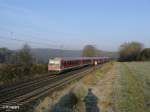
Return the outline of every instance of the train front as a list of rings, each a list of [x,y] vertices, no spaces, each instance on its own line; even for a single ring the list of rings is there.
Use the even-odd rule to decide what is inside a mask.
[[[59,58],[55,58],[53,59],[49,59],[48,67],[48,71],[53,72],[60,72],[61,70],[61,59]]]

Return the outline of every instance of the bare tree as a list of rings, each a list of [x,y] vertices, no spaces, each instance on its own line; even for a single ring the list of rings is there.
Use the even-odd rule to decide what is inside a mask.
[[[21,65],[20,66],[20,68],[17,68],[21,70],[23,76],[24,75],[29,75],[31,71],[31,68],[33,64],[33,59],[30,49],[31,49],[29,45],[25,44],[21,50],[16,54],[17,60],[17,64]]]
[[[20,64],[26,65],[30,65],[34,62],[33,61],[32,55],[30,49],[31,49],[29,45],[25,44],[21,50],[19,51],[17,55],[19,65]]]

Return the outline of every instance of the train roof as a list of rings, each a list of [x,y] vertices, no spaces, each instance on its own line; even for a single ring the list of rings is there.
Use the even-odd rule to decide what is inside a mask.
[[[50,58],[50,60],[75,60],[88,59],[105,59],[110,57],[56,57],[54,58]]]

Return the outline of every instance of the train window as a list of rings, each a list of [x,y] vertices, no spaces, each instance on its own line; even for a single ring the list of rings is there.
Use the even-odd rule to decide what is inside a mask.
[[[65,61],[65,66],[67,66],[67,61]]]
[[[67,65],[70,65],[70,61],[67,61]]]
[[[67,61],[67,64],[70,65],[70,61]]]

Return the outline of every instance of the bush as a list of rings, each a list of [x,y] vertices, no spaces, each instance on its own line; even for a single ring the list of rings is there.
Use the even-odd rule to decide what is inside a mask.
[[[38,73],[39,74],[48,72],[47,71],[47,64],[39,64],[35,65],[35,63],[31,68],[31,73],[33,74],[37,74]]]
[[[1,64],[0,71],[0,82],[2,83],[15,82],[13,81],[23,80],[25,78],[35,77],[36,74],[40,74],[47,73],[47,65],[41,64],[35,65],[37,64],[29,65],[24,64],[20,65],[19,64],[17,65],[7,64],[3,64],[2,66]]]
[[[118,60],[123,61],[134,61],[138,60],[138,57],[143,48],[143,45],[140,43],[136,42],[132,42],[130,43],[125,43],[120,46],[120,52],[119,50],[120,59]]]
[[[142,50],[138,57],[138,60],[145,61],[150,61],[150,48],[144,48],[146,49]]]

